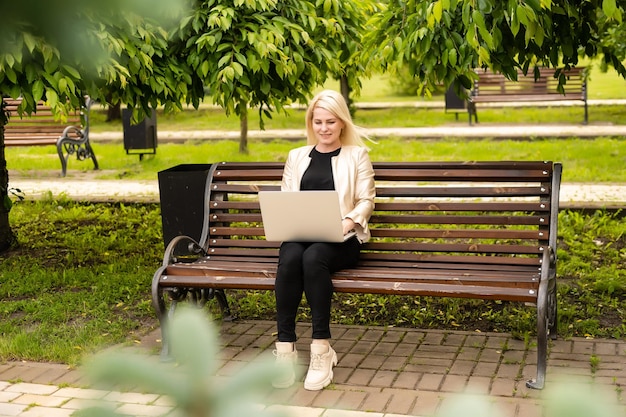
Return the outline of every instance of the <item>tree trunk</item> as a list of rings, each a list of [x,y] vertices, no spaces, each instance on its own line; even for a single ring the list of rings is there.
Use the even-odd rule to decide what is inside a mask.
[[[340,79],[340,91],[346,102],[349,108],[350,108],[352,103],[351,102],[350,94],[351,90],[348,82],[348,78],[344,75],[342,75]]]
[[[351,89],[349,85],[348,79],[346,75],[342,75],[339,81],[340,81],[340,91],[346,102],[348,106],[351,116],[354,117],[355,115],[355,109],[353,105],[352,106],[352,101],[350,97]]]
[[[117,104],[110,106],[107,107],[107,111],[106,122],[109,122],[117,120],[121,120],[121,102],[118,102]]]
[[[9,213],[11,205],[11,201],[9,195],[8,181],[9,179],[5,151],[5,140],[4,142],[5,126],[8,121],[8,116],[5,110],[5,103],[0,101],[1,104],[0,109],[0,252],[2,252],[9,248],[15,241],[15,237],[11,229],[9,221]]]
[[[248,154],[248,111],[247,104],[242,106],[240,117],[240,137],[239,152],[243,154]]]

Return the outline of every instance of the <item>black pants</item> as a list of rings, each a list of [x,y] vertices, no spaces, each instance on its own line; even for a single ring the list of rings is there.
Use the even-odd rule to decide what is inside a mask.
[[[303,292],[311,309],[313,334],[313,339],[330,339],[330,313],[333,290],[331,274],[336,271],[354,266],[359,259],[360,247],[359,241],[354,237],[345,242],[339,243],[317,243],[285,242],[281,245],[275,287],[277,315],[278,340],[282,342],[296,342],[296,316]]]

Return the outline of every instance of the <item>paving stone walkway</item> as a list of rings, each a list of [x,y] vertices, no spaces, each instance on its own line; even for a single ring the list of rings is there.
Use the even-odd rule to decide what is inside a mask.
[[[593,401],[604,397],[603,404],[613,407],[615,417],[626,415],[626,340],[571,338],[551,342],[545,391],[526,389],[525,381],[533,377],[536,369],[536,350],[510,334],[335,325],[333,329],[333,345],[339,357],[333,384],[320,392],[304,391],[301,379],[290,389],[266,389],[261,407],[280,408],[293,417],[357,417],[438,416],[447,408],[468,400],[468,394],[490,408],[491,417],[541,417],[553,387],[571,387],[573,396],[585,391]],[[94,390],[79,369],[69,369],[66,365],[22,362],[8,362],[0,365],[0,398],[0,416],[39,417],[67,416],[97,400],[106,400],[122,414],[132,416],[148,416],[165,415],[173,406],[168,398],[149,393]],[[251,362],[270,356],[273,348],[275,323],[266,321],[238,321],[221,324],[221,346],[217,378],[230,378]],[[152,356],[158,362],[157,348],[160,344],[160,334],[158,330],[145,337],[138,346],[130,348]],[[298,325],[300,365],[304,373],[310,340],[310,326]]]

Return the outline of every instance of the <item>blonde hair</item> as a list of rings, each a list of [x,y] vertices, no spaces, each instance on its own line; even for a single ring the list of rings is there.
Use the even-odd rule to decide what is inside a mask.
[[[340,136],[341,143],[344,145],[353,145],[366,147],[364,140],[369,138],[361,127],[355,125],[352,120],[349,109],[345,100],[341,94],[333,90],[324,90],[316,95],[311,101],[306,112],[306,122],[307,144],[312,145],[317,144],[313,128],[313,113],[316,108],[320,108],[328,111],[343,122],[344,126]]]

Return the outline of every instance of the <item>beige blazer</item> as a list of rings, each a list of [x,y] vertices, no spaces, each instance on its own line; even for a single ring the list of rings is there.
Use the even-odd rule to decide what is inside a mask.
[[[374,208],[375,189],[374,178],[374,171],[366,148],[358,146],[343,146],[338,156],[332,158],[331,162],[335,189],[339,195],[342,218],[349,218],[355,221],[357,236],[361,243],[367,242],[371,235],[369,229],[368,222]],[[309,155],[314,145],[309,145],[291,150],[288,155],[283,174],[281,189],[285,191],[299,191],[302,177],[309,165],[311,159]]]

